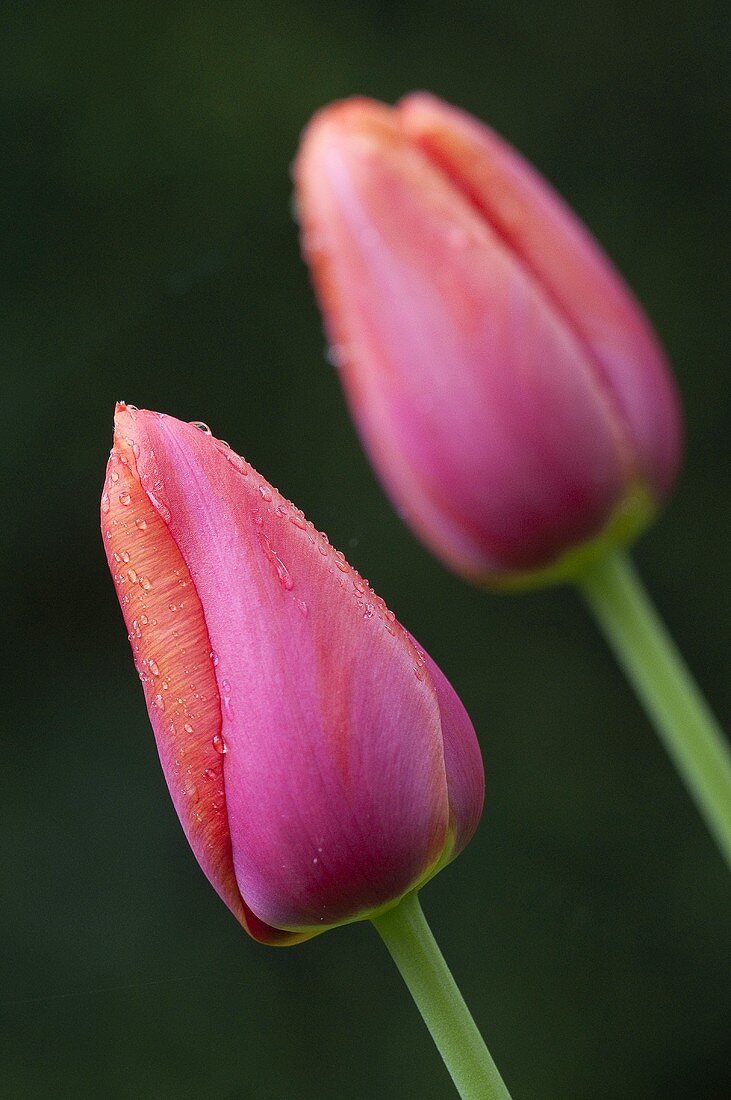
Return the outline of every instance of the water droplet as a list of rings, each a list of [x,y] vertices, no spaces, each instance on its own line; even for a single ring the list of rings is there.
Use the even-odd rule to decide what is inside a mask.
[[[147,625],[149,621],[148,616],[145,614],[141,614],[140,617],[140,623],[144,625]]]
[[[116,483],[119,481],[119,473],[115,470],[113,470],[110,475],[110,478],[111,482]]]
[[[308,605],[304,600],[298,599],[297,604],[302,615],[306,618],[308,615]]]
[[[128,491],[124,491],[119,494],[119,502],[124,506],[128,506],[131,502],[131,497]]]
[[[260,531],[259,538],[263,551],[267,559],[275,568],[278,578],[280,584],[285,591],[291,591],[294,586],[294,582],[287,568],[273,547],[264,533]]]
[[[209,656],[212,662],[214,667],[218,666],[219,662],[219,659],[215,651],[211,650]]]
[[[303,513],[298,509],[294,509],[289,516],[289,521],[296,527],[301,530],[307,529],[307,521]]]
[[[314,858],[313,856],[312,863],[315,865],[319,863],[319,860],[317,856],[315,856]]]
[[[209,436],[212,435],[211,431],[207,424],[201,421],[194,421],[190,422],[191,426],[195,427],[203,433]]]
[[[110,504],[110,499],[108,493],[104,492],[102,499],[102,510],[105,514],[109,512]]]
[[[130,568],[127,572],[128,579],[132,583],[137,583],[137,574],[134,569]]]
[[[336,567],[342,572],[346,572],[350,569],[342,551],[336,551],[334,555],[334,559]]]
[[[178,609],[178,605],[174,604],[175,603],[171,603],[167,606],[169,606],[169,610],[172,612],[176,612]]]
[[[156,662],[152,659],[150,659],[148,665],[149,665],[149,669],[153,676],[159,676],[160,672],[159,673],[159,668]]]
[[[214,769],[210,768],[206,768],[203,773],[205,779],[211,781],[216,779],[217,775]]]
[[[147,490],[148,497],[153,506],[166,524],[169,524],[171,519],[171,514],[169,510],[158,498],[152,491]]]
[[[185,723],[183,727],[184,731],[189,734],[193,733],[193,728],[191,724],[189,723]]]
[[[139,583],[143,590],[148,591],[152,588],[151,583],[148,577],[141,575],[139,578]]]
[[[231,451],[230,451],[226,453],[227,461],[243,476],[248,476],[251,468],[245,459]]]
[[[213,747],[219,755],[224,755],[228,750],[223,737],[218,733],[213,736],[212,743]]]
[[[272,493],[268,486],[264,485],[260,485],[258,491],[262,498],[266,502],[270,502],[272,499]]]
[[[135,522],[137,528],[143,531],[147,529],[147,524],[144,518],[137,518]]]
[[[167,680],[162,680],[161,682],[161,686],[163,690],[163,691],[167,691],[169,687],[169,684]]]

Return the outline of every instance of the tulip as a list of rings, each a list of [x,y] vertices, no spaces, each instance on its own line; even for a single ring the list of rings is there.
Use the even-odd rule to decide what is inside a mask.
[[[305,134],[294,171],[304,254],[310,266],[346,394],[371,459],[400,512],[429,546],[455,570],[483,584],[512,586],[536,579],[562,579],[597,548],[627,537],[645,524],[671,486],[679,463],[681,428],[676,392],[661,350],[638,304],[588,233],[535,170],[490,129],[430,95],[414,93],[392,108],[361,98],[335,104],[317,114]]]
[[[464,847],[477,825],[482,807],[484,774],[471,721],[448,681],[347,562],[297,510],[225,445],[197,427],[158,414],[119,405],[102,506],[104,540],[170,794],[191,847],[214,888],[253,937],[267,943],[291,943],[387,908],[430,877]]]
[[[294,171],[303,245],[348,400],[370,457],[401,514],[446,565],[479,584],[504,589],[574,579],[633,684],[719,845],[731,863],[731,760],[724,736],[651,606],[622,547],[648,523],[672,487],[681,458],[681,418],[676,390],[662,350],[638,303],[586,229],[540,175],[491,129],[428,94],[410,94],[393,108],[359,98],[322,109],[306,130]]]
[[[443,674],[348,563],[289,501],[200,423],[185,424],[170,417],[119,404],[101,506],[104,541],[169,791],[192,851],[215,889],[253,939],[275,946],[298,943],[334,926],[367,918],[373,922],[401,970],[463,1097],[510,1098],[429,930],[418,903],[417,890],[467,845],[482,812],[484,780],[479,748],[468,714]]]

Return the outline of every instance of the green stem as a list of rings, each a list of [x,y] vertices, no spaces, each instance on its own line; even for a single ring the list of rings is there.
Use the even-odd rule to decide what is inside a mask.
[[[372,920],[393,958],[418,1007],[463,1100],[510,1100],[509,1094],[453,978],[422,912],[417,893],[413,892],[405,897],[399,904]]]
[[[707,825],[727,861],[731,866],[731,754],[723,734],[693,678],[647,595],[626,553],[616,551],[593,563],[578,579],[579,585],[617,658],[637,692]]]

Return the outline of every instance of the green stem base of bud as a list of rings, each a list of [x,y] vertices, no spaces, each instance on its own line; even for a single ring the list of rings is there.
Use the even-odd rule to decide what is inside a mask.
[[[412,892],[394,907],[374,919],[373,923],[392,956],[419,1009],[460,1095],[465,1100],[510,1100],[509,1093],[464,1001],[423,914],[416,892]]]
[[[629,558],[624,552],[615,551],[592,563],[577,579],[580,590],[639,697],[721,851],[731,867],[731,753],[726,739],[665,627],[651,603]]]

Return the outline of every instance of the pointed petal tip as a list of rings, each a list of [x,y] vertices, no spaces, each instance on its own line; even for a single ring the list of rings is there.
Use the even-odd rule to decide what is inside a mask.
[[[399,137],[393,108],[363,96],[356,96],[327,105],[316,112],[303,132],[300,147],[293,165],[294,182],[299,186],[308,167],[321,171],[323,158],[335,148],[342,148],[344,143],[384,142],[391,143]]]

